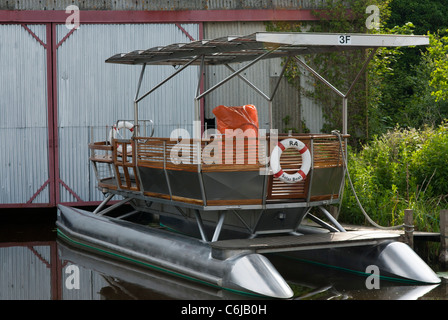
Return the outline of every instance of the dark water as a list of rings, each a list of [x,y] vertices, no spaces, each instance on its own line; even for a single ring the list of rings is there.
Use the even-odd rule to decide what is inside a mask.
[[[9,214],[0,216],[0,300],[165,300],[169,299],[194,300],[207,300],[248,299],[248,297],[234,295],[227,291],[175,278],[168,275],[150,271],[128,264],[108,259],[70,247],[57,239],[55,229],[56,212],[33,214],[15,211],[12,216]],[[448,285],[446,281],[438,285],[424,286],[416,286],[382,282],[379,289],[366,289],[366,277],[324,267],[307,264],[295,264],[293,268],[286,262],[277,257],[271,260],[294,290],[296,300],[448,300]],[[438,275],[448,277],[448,272],[442,270]]]

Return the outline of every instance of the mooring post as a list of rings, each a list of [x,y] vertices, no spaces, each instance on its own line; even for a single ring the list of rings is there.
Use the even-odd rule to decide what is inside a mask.
[[[412,249],[413,247],[414,242],[413,239],[414,226],[413,219],[413,210],[411,209],[405,209],[404,214],[404,226],[405,236],[404,234],[405,241]]]
[[[448,210],[441,210],[440,213],[440,251],[439,260],[441,264],[443,264],[444,267],[448,266]]]

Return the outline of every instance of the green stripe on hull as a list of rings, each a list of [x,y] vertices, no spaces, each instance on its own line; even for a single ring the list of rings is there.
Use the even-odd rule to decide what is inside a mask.
[[[65,234],[57,227],[57,233],[61,238],[70,243],[76,246],[80,247],[84,247],[94,251],[100,252],[107,255],[123,260],[141,265],[152,269],[158,271],[191,281],[215,288],[221,289],[241,295],[257,297],[264,297],[264,296],[253,293],[238,290],[229,288],[221,287],[217,285],[180,273],[138,260],[113,252],[102,249],[82,242],[77,241],[71,238]]]

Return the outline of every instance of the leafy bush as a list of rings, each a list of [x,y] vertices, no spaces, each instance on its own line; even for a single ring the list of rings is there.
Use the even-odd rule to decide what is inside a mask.
[[[418,230],[435,231],[438,227],[438,214],[441,209],[448,208],[447,198],[448,194],[448,122],[444,122],[436,129],[428,127],[421,130],[396,128],[381,136],[375,138],[357,153],[349,153],[348,164],[349,171],[355,190],[362,205],[371,218],[378,223],[385,226],[397,225],[403,223],[404,209],[414,209],[414,215]],[[351,188],[347,182],[345,189],[341,210],[341,217],[345,222],[362,224],[365,220],[357,203]]]
[[[448,193],[448,122],[444,122],[438,129],[433,131],[429,134],[427,143],[423,144],[421,148],[415,152],[412,162],[413,181],[415,185],[419,185],[423,188],[426,195],[432,197],[446,196]]]

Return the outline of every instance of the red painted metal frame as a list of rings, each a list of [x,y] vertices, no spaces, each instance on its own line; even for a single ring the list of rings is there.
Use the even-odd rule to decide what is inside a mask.
[[[47,80],[48,120],[49,154],[49,160],[50,198],[49,206],[56,206],[57,202],[56,190],[57,190],[56,178],[57,170],[55,166],[56,160],[58,158],[57,147],[58,142],[56,134],[57,132],[57,122],[55,122],[55,111],[53,105],[53,99],[55,92],[53,89],[53,50],[51,50],[51,45],[53,41],[52,23],[46,23],[46,32],[47,48]]]
[[[56,67],[57,50],[77,29],[72,29],[56,44],[56,24],[65,23],[69,15],[65,11],[57,10],[33,10],[29,11],[13,10],[0,10],[0,24],[19,24],[33,36],[46,50],[47,76],[47,95],[48,147],[49,177],[26,203],[14,203],[0,204],[0,208],[47,207],[53,207],[60,203],[60,185],[64,187],[76,198],[77,202],[70,202],[64,204],[89,206],[99,204],[99,201],[84,201],[60,179],[59,170],[59,164],[57,98],[57,71]],[[247,10],[190,10],[168,11],[80,11],[80,24],[105,24],[112,23],[116,24],[151,23],[173,23],[191,40],[195,40],[181,25],[181,23],[197,23],[199,27],[199,38],[203,40],[203,22],[212,22],[255,21],[311,21],[319,19],[313,15],[313,10],[304,9],[290,10],[258,9]],[[28,24],[46,24],[46,44],[28,28]],[[33,203],[33,200],[48,186],[49,188],[49,203]],[[203,115],[203,100],[201,106],[201,121],[204,122]],[[201,90],[203,90],[203,84],[201,80]]]
[[[189,10],[157,11],[108,11],[80,10],[80,23],[168,23],[188,23],[211,22],[254,21],[313,21],[319,19],[312,13],[317,10],[307,9],[295,9],[291,10],[283,9],[245,9],[241,10]],[[30,11],[10,10],[0,10],[0,22],[17,23],[25,22],[30,23],[65,23],[68,15],[65,11],[59,10],[34,10]]]
[[[54,170],[50,170],[54,172],[54,183],[55,205],[57,205],[60,201],[60,188],[59,184],[60,180],[59,169],[59,151],[58,140],[59,142],[58,133],[58,121],[57,86],[57,48],[58,44],[56,44],[57,39],[56,36],[56,23],[51,23],[47,28],[47,32],[50,32],[51,36],[51,55],[51,70],[47,70],[51,76],[52,90],[51,100],[52,105],[51,106],[53,115],[52,122],[52,133],[54,140]]]
[[[175,23],[176,27],[180,29],[191,41],[195,41],[197,39],[195,39],[182,27],[180,23]]]

